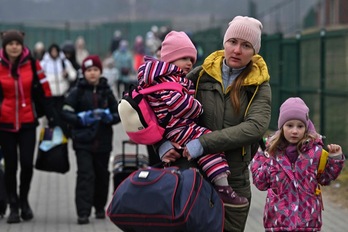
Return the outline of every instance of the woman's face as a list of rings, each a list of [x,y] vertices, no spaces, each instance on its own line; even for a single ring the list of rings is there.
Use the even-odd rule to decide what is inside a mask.
[[[53,59],[57,58],[59,54],[58,55],[58,50],[56,48],[52,48],[50,52],[50,54]]]
[[[84,75],[88,83],[92,85],[97,85],[99,82],[99,78],[100,80],[101,73],[100,69],[95,66],[93,66],[89,68],[85,70],[85,71]]]
[[[9,42],[5,47],[5,51],[8,56],[9,60],[11,61],[15,61],[21,54],[23,50],[23,46],[17,41],[14,40],[14,41]]]
[[[283,126],[283,130],[284,136],[287,141],[292,144],[296,144],[304,137],[306,129],[305,125],[302,121],[298,120],[288,120]]]
[[[230,38],[232,39],[227,40],[224,45],[224,50],[226,62],[226,63],[228,67],[236,69],[244,67],[250,62],[254,54],[255,53],[252,45],[248,42],[242,39],[234,38]]]

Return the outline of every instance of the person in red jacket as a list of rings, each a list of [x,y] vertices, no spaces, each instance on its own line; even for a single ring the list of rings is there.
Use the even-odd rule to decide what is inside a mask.
[[[10,209],[10,213],[6,223],[19,223],[21,218],[24,220],[29,220],[33,218],[33,213],[28,201],[28,196],[33,173],[33,160],[36,141],[36,127],[39,126],[37,112],[38,105],[44,106],[44,111],[51,127],[55,125],[55,114],[49,100],[51,93],[48,83],[38,61],[33,59],[28,48],[24,46],[24,33],[20,31],[12,29],[1,33],[2,47],[0,50],[0,145],[3,151],[5,164],[5,183]],[[17,186],[17,175],[18,161],[19,160],[21,169],[20,174],[20,182]],[[17,193],[18,185],[20,186],[19,190],[19,194]],[[35,104],[34,97],[36,102],[41,104]],[[21,214],[18,213],[21,209]]]

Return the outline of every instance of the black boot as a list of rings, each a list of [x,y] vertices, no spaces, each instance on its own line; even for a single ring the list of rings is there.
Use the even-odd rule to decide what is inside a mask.
[[[11,224],[14,223],[18,223],[20,222],[19,211],[17,207],[17,209],[11,208],[10,209],[10,214],[7,220],[7,223]]]
[[[106,217],[105,214],[105,210],[103,209],[96,209],[96,210],[95,214],[97,219],[104,219]]]
[[[18,201],[18,197],[16,196],[11,196],[11,194],[9,198],[10,208],[10,214],[7,220],[7,223],[11,224],[14,223],[19,223],[20,221],[19,212]]]
[[[88,224],[89,223],[89,219],[88,216],[79,216],[77,222],[79,223],[77,224],[83,225],[84,224]]]
[[[34,217],[32,209],[31,209],[27,199],[21,199],[21,218],[26,221],[29,220],[30,220]]]

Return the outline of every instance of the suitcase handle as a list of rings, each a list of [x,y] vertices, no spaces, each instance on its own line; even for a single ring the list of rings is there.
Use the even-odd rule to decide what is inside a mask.
[[[127,165],[125,163],[125,148],[126,144],[130,145],[134,145],[136,149],[135,157],[136,159],[136,166],[139,167],[139,159],[138,154],[139,156],[139,145],[130,140],[126,140],[122,141],[122,160],[123,166]]]

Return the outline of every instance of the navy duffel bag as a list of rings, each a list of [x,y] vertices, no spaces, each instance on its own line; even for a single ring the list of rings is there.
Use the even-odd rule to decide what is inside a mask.
[[[127,232],[160,232],[164,231],[169,232],[205,232],[209,231],[214,232],[222,232],[224,225],[224,211],[223,204],[221,200],[210,183],[206,181],[197,169],[192,168],[184,170],[180,170],[175,167],[162,169],[156,168],[140,169],[134,172],[127,178],[123,181],[115,191],[111,201],[107,209],[107,214],[111,221],[121,229]]]

